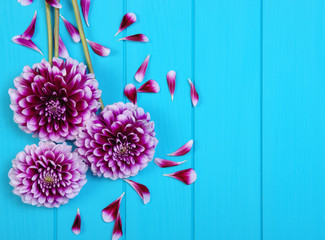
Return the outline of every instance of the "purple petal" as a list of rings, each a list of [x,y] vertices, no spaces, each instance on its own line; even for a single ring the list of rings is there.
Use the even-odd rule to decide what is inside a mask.
[[[134,35],[129,36],[119,39],[120,40],[136,41],[141,42],[149,42],[149,41],[148,37],[143,34],[136,34]]]
[[[164,176],[166,176],[174,178],[181,181],[186,184],[189,185],[196,181],[197,177],[197,175],[194,169],[190,168],[188,169],[182,170],[174,173],[168,174],[164,174]]]
[[[71,229],[74,234],[77,235],[80,233],[81,229],[81,218],[79,208],[78,208],[76,216]]]
[[[147,68],[149,61],[150,55],[148,55],[139,68],[136,73],[135,76],[136,81],[141,82],[143,81]]]
[[[128,13],[124,15],[120,25],[119,29],[115,35],[115,36],[135,22],[136,22],[137,18],[136,20],[136,15],[133,13]]]
[[[137,91],[139,92],[154,93],[158,93],[160,90],[160,88],[158,84],[155,80],[149,80],[140,87],[139,87]]]
[[[124,90],[124,93],[127,98],[134,104],[136,105],[137,103],[137,92],[136,87],[132,84],[127,84]]]
[[[69,54],[65,45],[60,36],[59,37],[59,56],[66,59],[69,57]]]
[[[175,88],[176,72],[172,70],[168,72],[167,77],[167,81],[169,89],[171,96],[172,101],[173,101]]]
[[[112,239],[112,240],[116,240],[120,239],[123,234],[122,230],[122,226],[120,214],[118,213],[116,220],[114,224]]]
[[[145,205],[146,204],[150,201],[150,194],[149,190],[145,185],[135,182],[131,180],[126,179],[122,179],[131,185],[136,191],[138,194],[142,199]]]
[[[191,149],[193,144],[193,140],[188,141],[185,145],[184,145],[174,152],[166,155],[170,156],[181,156],[187,154]]]
[[[102,217],[105,222],[111,222],[115,220],[117,218],[120,206],[121,201],[125,193],[123,193],[119,198],[114,201],[105,208],[102,211]]]
[[[95,53],[100,56],[105,57],[109,55],[110,53],[110,49],[103,46],[99,44],[94,42],[87,39],[87,41],[90,46]]]
[[[30,24],[23,34],[20,36],[22,37],[26,39],[26,40],[30,40],[33,36],[35,31],[35,27],[37,15],[37,11],[35,11],[35,13]]]
[[[155,158],[154,161],[156,164],[158,166],[162,168],[173,167],[173,166],[177,166],[186,162],[187,160],[179,162],[172,161],[158,158]]]
[[[40,50],[34,43],[32,40],[28,40],[24,38],[20,35],[13,37],[12,41],[17,44],[27,47],[39,52],[39,53],[43,55],[43,54]]]
[[[88,19],[90,4],[91,1],[89,0],[80,0],[80,3],[83,15],[86,23],[89,28],[89,23]]]
[[[197,104],[199,99],[199,96],[196,90],[194,84],[190,81],[192,80],[188,79],[191,89],[191,98],[193,106],[196,107]]]
[[[19,3],[21,3],[21,5],[25,6],[29,5],[34,1],[32,0],[18,0]]]
[[[62,5],[58,2],[55,0],[46,0],[47,3],[51,6],[55,8],[62,8]]]
[[[78,43],[80,41],[80,37],[79,32],[75,26],[73,25],[68,21],[61,15],[60,15],[62,19],[63,20],[67,30],[72,38],[74,42]]]

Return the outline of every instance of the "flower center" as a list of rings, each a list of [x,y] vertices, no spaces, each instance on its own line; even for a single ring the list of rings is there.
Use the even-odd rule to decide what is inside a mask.
[[[45,112],[45,116],[49,116],[53,118],[54,119],[60,120],[65,111],[65,107],[61,106],[61,104],[59,100],[57,99],[54,100],[52,99],[47,102],[46,103]]]
[[[51,184],[53,182],[53,178],[50,176],[46,176],[44,179],[45,182],[49,184]]]

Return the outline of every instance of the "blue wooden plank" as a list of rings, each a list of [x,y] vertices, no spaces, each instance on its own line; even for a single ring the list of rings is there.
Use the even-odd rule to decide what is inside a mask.
[[[220,0],[212,1],[204,0],[195,2],[195,83],[201,99],[195,110],[195,165],[198,175],[198,179],[195,185],[195,239],[219,239],[254,240],[261,239],[261,180],[260,176],[261,164],[261,150],[260,146],[261,132],[260,120],[261,112],[260,92],[261,84],[261,67],[260,63],[261,53],[260,21],[261,7],[259,0],[240,1],[236,0]]]
[[[325,230],[322,225],[325,218],[325,191],[324,187],[325,175],[324,123],[325,113],[323,106],[325,85],[324,80],[325,43],[324,16],[325,6],[325,1],[311,1],[305,0],[295,1],[265,0],[263,16],[264,20],[263,29],[264,33],[263,70],[264,95],[263,102],[263,152],[264,226],[264,240],[279,239],[293,240],[312,239],[325,239]]]

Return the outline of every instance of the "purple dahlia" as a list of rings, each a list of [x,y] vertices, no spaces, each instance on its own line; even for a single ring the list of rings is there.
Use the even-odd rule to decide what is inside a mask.
[[[98,116],[94,115],[87,123],[85,128],[80,132],[75,143],[78,148],[78,153],[87,160],[94,175],[103,176],[114,180],[120,178],[127,178],[131,176],[135,176],[139,171],[146,167],[153,158],[158,141],[155,136],[154,126],[154,122],[150,121],[150,117],[149,113],[145,113],[144,110],[131,103],[125,103],[120,102],[106,107]]]
[[[43,59],[41,63],[35,64],[32,68],[25,66],[21,75],[15,78],[14,83],[16,89],[9,89],[9,93],[11,100],[10,108],[14,111],[14,121],[19,124],[19,127],[27,133],[34,133],[34,135],[44,141],[51,140],[51,141],[62,142],[66,139],[70,140],[74,140],[78,132],[79,128],[83,126],[84,122],[90,118],[91,114],[97,111],[100,106],[98,101],[102,93],[98,88],[98,83],[93,74],[86,74],[86,65],[70,58],[65,61],[57,58],[53,58],[53,65]]]
[[[13,193],[21,197],[23,202],[38,206],[53,207],[58,207],[76,196],[86,182],[86,172],[88,168],[76,151],[71,152],[72,148],[65,143],[61,144],[56,144],[52,142],[40,142],[38,147],[36,144],[26,146],[24,151],[20,152],[12,162],[13,167],[9,171],[10,184],[14,187]]]

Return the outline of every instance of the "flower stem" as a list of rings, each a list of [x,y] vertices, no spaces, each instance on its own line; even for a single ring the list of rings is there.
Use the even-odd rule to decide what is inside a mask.
[[[55,20],[54,31],[54,57],[58,58],[59,56],[59,24],[60,10],[59,8],[55,8],[54,13]],[[60,1],[61,0],[57,0],[58,4]]]
[[[81,40],[83,47],[84,52],[88,67],[90,73],[94,73],[94,72],[91,60],[87,43],[85,35],[81,18],[80,10],[78,4],[77,0],[71,0],[73,5],[75,15],[79,32]],[[101,103],[101,107],[102,111],[104,109],[104,105],[102,100],[100,97],[99,102]]]
[[[47,25],[48,39],[48,59],[51,64],[52,64],[53,52],[53,41],[52,28],[51,17],[50,6],[45,0],[46,16]]]

